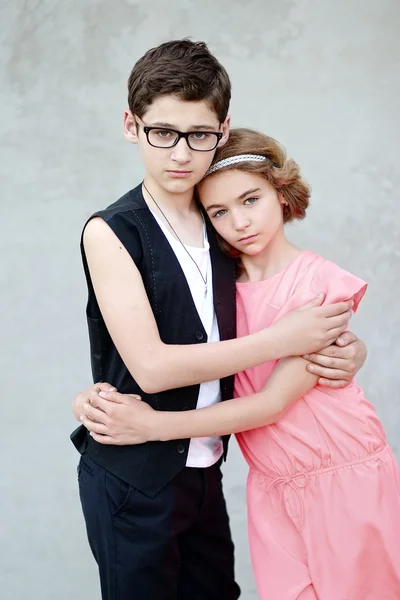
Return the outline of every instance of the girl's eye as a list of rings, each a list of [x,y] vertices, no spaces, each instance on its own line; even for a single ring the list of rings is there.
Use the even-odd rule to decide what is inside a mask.
[[[227,211],[226,209],[222,209],[218,211],[212,215],[214,219],[215,218],[218,218],[224,215]]]
[[[259,198],[255,198],[251,197],[253,198],[247,198],[244,202],[245,206],[247,204],[254,204],[258,199]]]

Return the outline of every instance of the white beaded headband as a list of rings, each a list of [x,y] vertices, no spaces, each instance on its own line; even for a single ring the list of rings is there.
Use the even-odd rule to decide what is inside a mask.
[[[244,162],[262,162],[270,159],[262,155],[248,154],[240,154],[242,155],[237,155],[227,158],[220,160],[210,167],[204,176],[204,178],[216,171],[220,170],[221,168]],[[278,167],[278,165],[271,161],[274,167]]]

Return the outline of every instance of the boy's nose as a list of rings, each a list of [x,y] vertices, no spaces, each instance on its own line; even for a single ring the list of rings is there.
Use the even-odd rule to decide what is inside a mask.
[[[191,152],[189,147],[185,139],[181,138],[177,144],[172,149],[171,157],[175,162],[184,163],[188,163],[191,158]]]

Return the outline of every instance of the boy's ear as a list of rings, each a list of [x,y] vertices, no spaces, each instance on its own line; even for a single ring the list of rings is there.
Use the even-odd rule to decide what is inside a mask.
[[[124,113],[123,124],[124,122],[124,135],[128,141],[134,144],[138,144],[138,128],[137,123],[132,112],[127,108]]]
[[[223,135],[217,147],[221,147],[226,144],[227,140],[228,141],[230,129],[230,126],[231,118],[229,114],[226,119],[222,125],[222,131]]]

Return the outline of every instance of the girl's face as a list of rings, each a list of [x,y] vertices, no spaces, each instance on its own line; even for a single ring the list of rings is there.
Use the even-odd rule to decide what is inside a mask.
[[[283,217],[282,202],[274,187],[259,175],[239,170],[228,170],[208,177],[198,185],[198,189],[201,202],[217,232],[232,246],[243,254],[253,256],[263,251],[278,233],[283,233]]]

